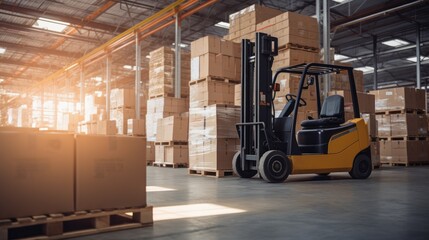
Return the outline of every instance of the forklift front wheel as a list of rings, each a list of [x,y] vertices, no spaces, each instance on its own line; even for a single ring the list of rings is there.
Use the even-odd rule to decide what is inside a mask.
[[[290,161],[287,157],[282,151],[275,150],[271,150],[264,153],[261,158],[259,164],[259,172],[264,180],[271,183],[280,183],[285,181],[289,175],[291,171],[291,165]]]
[[[251,178],[257,174],[257,171],[255,170],[242,170],[241,161],[240,151],[239,151],[234,155],[232,164],[233,170],[234,173],[242,178]]]
[[[354,161],[352,170],[349,172],[350,176],[354,179],[364,179],[368,178],[371,174],[372,170],[372,163],[370,158],[367,154],[363,153],[359,153],[356,157]]]

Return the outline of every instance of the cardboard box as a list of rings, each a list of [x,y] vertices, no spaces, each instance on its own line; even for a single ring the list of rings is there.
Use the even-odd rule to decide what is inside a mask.
[[[416,96],[415,104],[416,102],[415,109],[423,110],[426,110],[426,90],[422,89],[415,89],[416,93],[415,98]]]
[[[189,144],[189,168],[195,170],[232,170],[232,159],[234,155],[239,149],[239,139],[225,139],[206,139],[191,141]]]
[[[375,95],[375,107],[376,111],[388,111],[393,110],[412,109],[416,109],[416,98],[415,89],[402,87],[401,88],[397,88],[381,90],[371,91],[370,93]]]
[[[75,197],[76,211],[133,207],[142,207],[146,206],[146,149],[146,139],[141,137],[119,136],[83,135],[76,135],[76,193]]]
[[[241,84],[238,84],[234,86],[234,105],[239,106],[241,106]]]
[[[189,118],[187,114],[185,115],[182,114],[182,116],[172,116],[164,118],[158,120],[157,124],[157,128],[156,141],[159,142],[188,142],[188,134]]]
[[[402,113],[404,114],[391,114],[390,116],[391,132],[391,137],[395,137],[418,136],[419,134],[418,127],[419,129],[418,122],[418,115],[414,114]],[[425,132],[427,133],[427,129]]]
[[[126,135],[128,131],[127,129],[128,125],[127,121],[129,120],[127,119],[134,119],[135,117],[135,109],[133,108],[118,108],[114,109],[110,109],[110,119],[116,121],[116,126],[118,130],[118,134],[122,134]]]
[[[391,126],[390,115],[376,115],[376,120],[378,124],[378,130],[377,128],[378,136],[378,137],[382,138],[386,138],[391,136],[392,134],[391,130],[392,128]]]
[[[165,146],[163,145],[159,145],[155,144],[155,162],[165,162]]]
[[[381,164],[389,164],[391,163],[393,158],[392,151],[392,146],[391,141],[387,141],[387,140],[385,141],[380,141],[380,160]]]
[[[212,139],[217,138],[238,138],[237,130],[235,125],[240,121],[240,107],[234,106],[230,106],[214,104],[207,107],[199,108],[190,108],[189,135],[189,141],[204,138],[208,138]]]
[[[146,161],[149,162],[154,162],[155,160],[155,142],[151,141],[147,141],[146,150]]]
[[[360,92],[357,92],[357,95],[359,104],[359,108],[361,113],[375,114],[375,97],[373,94],[369,94]]]
[[[210,76],[223,79],[224,78],[231,80],[240,80],[240,76],[241,66],[240,58],[229,56],[221,54],[208,53],[206,54],[194,57],[191,60],[191,73],[192,71],[191,79],[192,81],[206,78]]]
[[[240,44],[229,41],[216,36],[209,35],[196,40],[191,43],[191,58],[192,58],[204,55],[208,53],[216,54],[221,54],[225,56],[237,57],[240,58],[241,56],[241,48]]]
[[[173,145],[171,146],[165,146],[164,151],[164,157],[165,162],[169,163],[180,164],[188,164],[189,162],[189,158],[188,145]]]
[[[142,119],[128,119],[127,122],[127,135],[134,136],[145,136],[146,134],[146,119],[144,118]]]
[[[373,167],[379,167],[381,165],[380,158],[380,143],[379,141],[375,141],[370,143],[371,153],[371,158]]]
[[[191,82],[190,85],[190,108],[197,107],[202,107],[214,104],[219,104],[234,105],[235,89],[235,84],[229,82],[217,81],[203,80],[205,81]]]
[[[116,121],[114,120],[105,120],[103,121],[98,121],[97,124],[97,134],[110,135],[116,135],[118,132],[118,130],[116,126]]]
[[[135,106],[135,94],[134,89],[122,89],[114,88],[116,89],[111,89],[110,96],[110,107],[113,108],[134,108]]]
[[[0,131],[0,197],[1,201],[0,208],[0,219],[25,217],[55,213],[59,213],[74,212],[74,207],[73,190],[74,184],[74,141],[73,134],[55,133],[46,133],[31,131]]]

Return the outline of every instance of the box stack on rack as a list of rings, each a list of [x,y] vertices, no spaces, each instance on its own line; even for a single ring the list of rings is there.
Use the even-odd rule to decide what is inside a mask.
[[[173,97],[174,95],[175,51],[168,47],[162,47],[151,52],[150,51],[149,72],[149,81],[148,94],[150,98],[160,97],[165,96]],[[190,78],[190,56],[188,52],[181,51],[181,96],[186,98],[189,94],[189,89],[188,85]]]
[[[234,42],[241,43],[241,39],[249,39],[253,41],[255,40],[255,33],[257,29],[257,24],[274,17],[284,12],[270,8],[255,4],[248,7],[229,16],[229,24],[230,22],[229,34],[224,37],[226,40],[230,40]]]
[[[404,165],[429,163],[428,156],[429,143],[426,138],[428,132],[427,117],[425,109],[425,102],[426,98],[424,89],[404,88],[399,88],[373,91],[376,101],[376,117],[379,125],[378,134],[380,141],[381,164],[398,165]]]
[[[188,130],[189,122],[188,113],[184,113],[179,116],[172,116],[164,118],[158,120],[157,125],[157,130],[155,146],[155,161],[153,164],[157,166],[187,167],[188,165]]]

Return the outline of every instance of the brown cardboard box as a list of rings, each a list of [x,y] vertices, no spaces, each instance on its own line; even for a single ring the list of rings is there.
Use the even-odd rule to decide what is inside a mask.
[[[151,141],[147,141],[146,150],[146,160],[147,162],[151,162],[155,161],[155,142]]]
[[[110,112],[110,119],[116,121],[116,126],[118,130],[118,134],[122,134],[126,135],[128,131],[127,132],[128,122],[127,124],[128,119],[132,119],[135,118],[135,109],[125,108],[117,108],[115,109],[111,109]]]
[[[135,106],[135,94],[134,89],[120,89],[116,88],[111,90],[110,95],[110,107],[113,108],[134,108]]]
[[[229,56],[222,54],[207,53],[203,55],[197,56],[191,59],[191,69],[192,73],[191,77],[191,81],[203,79],[210,76],[220,78],[225,78],[231,80],[240,80],[240,59],[236,57]]]
[[[388,111],[392,110],[411,109],[416,109],[416,98],[415,89],[402,87],[401,88],[397,88],[381,90],[373,91],[369,92],[375,95],[375,107],[376,111]]]
[[[128,119],[127,122],[127,135],[134,136],[145,136],[146,134],[146,119],[144,118],[140,119]]]
[[[238,84],[234,86],[234,105],[239,106],[241,106],[241,84]]]
[[[391,144],[392,158],[391,162],[394,163],[400,163],[405,164],[415,162],[419,162],[418,157],[420,154],[420,152],[427,152],[420,148],[423,147],[418,143],[419,141],[397,140],[394,141],[389,141]]]
[[[391,128],[390,115],[376,115],[376,119],[378,124],[378,130],[377,128],[378,136],[378,137],[383,138],[390,137],[392,133],[391,132]]]
[[[239,148],[239,139],[205,139],[203,140],[191,141],[189,147],[189,168],[195,170],[232,170],[232,158]]]
[[[146,206],[146,147],[146,139],[141,137],[119,136],[83,135],[76,135],[76,184],[75,201],[76,211],[96,209],[104,209],[134,207],[139,207]]]
[[[401,114],[391,114],[390,116],[391,132],[391,136],[394,137],[417,136],[419,135],[418,127],[419,129],[418,120],[418,115],[414,114],[403,113]]]
[[[191,58],[192,58],[204,55],[208,53],[216,54],[221,54],[226,56],[237,57],[241,57],[240,47],[241,48],[240,44],[229,41],[216,36],[209,35],[196,40],[191,43]]]
[[[234,105],[235,84],[229,82],[217,81],[203,80],[205,81],[191,82],[190,89],[190,107],[202,107],[214,104],[221,104]]]
[[[175,142],[173,141],[182,142],[188,142],[188,132],[189,118],[186,114],[182,116],[171,116],[164,118],[158,120],[157,125],[157,130],[156,141],[159,142]]]
[[[368,127],[368,133],[370,137],[374,138],[378,136],[377,129],[377,123],[376,119],[375,114],[363,114],[361,115]]]
[[[416,93],[416,102],[415,109],[424,110],[426,110],[426,91],[422,89],[415,89]]]
[[[380,141],[380,162],[383,164],[389,164],[391,163],[393,158],[392,151],[392,146],[391,141],[387,141],[387,140],[385,141]]]
[[[73,190],[74,142],[73,134],[53,133],[45,133],[30,131],[0,131],[0,197],[1,201],[0,208],[0,219],[25,217],[55,213],[59,213],[74,212]]]
[[[97,121],[97,134],[110,135],[116,135],[118,131],[117,127],[116,126],[116,121],[114,120],[106,120],[102,121]]]
[[[375,141],[370,143],[371,153],[371,158],[373,167],[379,167],[381,165],[380,158],[380,143],[379,141]]]
[[[172,146],[165,146],[164,150],[165,162],[169,163],[180,164],[188,164],[189,160],[188,161],[189,158],[188,145],[174,145]]]
[[[369,94],[360,92],[357,92],[357,94],[359,105],[360,112],[363,113],[375,114],[375,97],[373,94]]]

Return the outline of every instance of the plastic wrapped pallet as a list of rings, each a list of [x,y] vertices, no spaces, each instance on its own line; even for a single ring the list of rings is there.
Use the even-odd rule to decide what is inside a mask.
[[[195,170],[232,170],[232,159],[234,155],[239,149],[239,139],[235,138],[231,139],[225,138],[220,138],[218,139],[207,139],[191,141],[189,143],[189,168]]]
[[[376,115],[376,119],[378,124],[378,137],[381,138],[386,138],[391,136],[391,128],[390,115]]]
[[[110,91],[110,107],[113,108],[134,108],[135,106],[135,94],[134,89],[123,89],[115,88]]]
[[[235,84],[230,82],[218,81],[203,80],[201,81],[197,81],[191,82],[190,89],[190,108],[197,107],[202,107],[214,104],[221,104],[234,105],[235,91]]]
[[[132,136],[145,136],[146,134],[146,119],[144,118],[142,119],[128,119],[127,122],[127,135]]]
[[[157,128],[156,141],[159,142],[188,142],[188,131],[189,119],[188,114],[181,114],[181,116],[171,116],[164,118],[158,120],[157,124]]]
[[[135,118],[135,109],[125,108],[118,108],[116,109],[111,109],[110,112],[110,119],[115,120],[116,122],[116,126],[118,130],[118,133],[121,134],[127,135],[127,131],[128,123],[127,124],[128,119],[132,119]]]
[[[173,96],[174,94],[175,53],[172,48],[164,47],[160,48],[150,52],[149,70],[149,85],[148,94],[150,97],[163,96]],[[190,54],[186,52],[181,51],[181,96],[186,97],[189,92],[188,85],[190,78]]]

